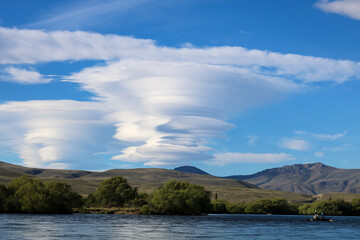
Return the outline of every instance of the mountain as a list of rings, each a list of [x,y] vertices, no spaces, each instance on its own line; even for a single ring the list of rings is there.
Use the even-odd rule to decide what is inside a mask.
[[[69,183],[75,191],[83,195],[87,195],[95,190],[99,186],[100,182],[113,176],[121,176],[127,179],[131,186],[139,188],[139,192],[145,192],[150,193],[169,180],[174,179],[180,181],[185,181],[203,186],[214,194],[216,193],[219,199],[227,200],[231,202],[251,201],[252,200],[267,198],[284,198],[290,201],[301,202],[308,201],[311,196],[303,194],[285,192],[267,189],[260,189],[256,186],[245,181],[234,179],[226,179],[205,174],[198,174],[172,170],[155,168],[125,169],[113,169],[101,172],[97,172],[77,170],[46,169],[36,168],[29,168],[3,162],[0,161],[0,184],[7,184],[14,179],[22,175],[28,175],[43,181],[60,181]]]
[[[321,163],[312,163],[308,164],[298,164],[286,166],[278,168],[269,169],[250,175],[239,175],[224,177],[227,179],[235,179],[249,182],[263,189],[271,189],[290,192],[294,192],[314,195],[326,193],[360,193],[360,169],[340,169],[328,166]]]
[[[180,166],[182,167],[178,167],[173,169],[174,171],[178,171],[182,172],[198,174],[205,175],[209,175],[208,173],[198,168],[191,166]]]

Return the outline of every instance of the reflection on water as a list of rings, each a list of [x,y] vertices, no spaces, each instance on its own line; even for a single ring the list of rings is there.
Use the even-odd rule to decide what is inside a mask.
[[[0,214],[0,226],[1,232],[0,239],[308,239],[320,238],[331,239],[360,239],[360,217],[333,217],[334,222],[308,222],[304,216],[228,215],[188,216],[157,216],[84,214],[62,215],[34,215],[12,214]]]

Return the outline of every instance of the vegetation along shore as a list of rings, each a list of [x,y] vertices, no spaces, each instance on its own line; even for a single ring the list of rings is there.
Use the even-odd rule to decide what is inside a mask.
[[[234,203],[225,200],[217,199],[217,193],[213,194],[202,186],[182,181],[171,180],[151,193],[138,192],[137,188],[130,186],[126,179],[120,176],[115,176],[101,182],[100,186],[92,193],[85,197],[72,190],[71,186],[66,183],[54,181],[43,182],[25,175],[15,179],[7,185],[0,184],[0,213],[33,213],[54,214],[79,212],[77,213],[142,214],[183,215],[198,215],[210,213],[249,214],[302,214],[307,215],[312,214],[316,211],[331,215],[360,215],[360,198],[347,201],[341,199],[319,200],[312,203],[292,203],[285,199],[276,198]],[[212,201],[212,195],[215,196]]]

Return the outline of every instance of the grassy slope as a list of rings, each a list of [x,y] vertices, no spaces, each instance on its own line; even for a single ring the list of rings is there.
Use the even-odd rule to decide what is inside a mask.
[[[283,191],[311,194],[317,194],[335,192],[356,193],[360,193],[360,169],[339,169],[331,167],[319,163],[317,164],[293,165],[275,169],[266,170],[254,175],[249,176],[249,178],[243,177],[244,180],[265,189],[275,189]]]
[[[213,194],[217,193],[219,199],[223,199],[233,202],[249,201],[264,198],[284,198],[293,201],[306,201],[311,197],[303,194],[290,193],[271,190],[260,189],[244,181],[225,179],[212,176],[187,173],[164,169],[116,169],[103,172],[94,172],[74,170],[63,170],[41,169],[28,168],[0,162],[0,183],[7,184],[20,175],[27,174],[45,181],[61,181],[66,182],[72,185],[73,189],[83,195],[86,195],[94,191],[99,185],[101,181],[113,176],[122,176],[126,178],[133,187],[138,187],[139,191],[150,193],[169,180],[173,179],[181,181],[187,181],[196,184],[203,185],[207,190],[212,191]]]

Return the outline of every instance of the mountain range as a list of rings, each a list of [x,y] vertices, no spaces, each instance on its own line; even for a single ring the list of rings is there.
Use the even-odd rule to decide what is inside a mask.
[[[236,175],[223,177],[227,179],[233,179],[245,181],[255,185],[263,189],[270,189],[288,192],[293,192],[314,195],[326,193],[360,193],[360,169],[340,169],[322,164],[323,163],[310,163],[308,164],[298,164],[286,166],[278,168],[269,169],[250,175]],[[184,171],[193,172],[196,171],[188,167],[186,168],[177,168],[178,172],[180,170]]]
[[[101,172],[77,170],[45,169],[37,168],[30,168],[7,163],[0,161],[0,183],[6,184],[15,178],[26,174],[41,179],[45,181],[56,180],[67,182],[72,185],[73,189],[84,195],[86,195],[94,191],[101,181],[113,176],[122,176],[126,178],[132,186],[139,188],[139,191],[152,192],[167,181],[171,179],[175,179],[181,181],[187,181],[196,184],[202,185],[223,199],[240,201],[261,198],[281,197],[293,200],[303,200],[310,197],[308,195],[317,195],[327,193],[360,193],[360,169],[340,169],[328,166],[321,163],[298,164],[264,170],[255,174],[247,175],[235,175],[224,177],[219,177],[213,176],[198,168],[191,166],[184,166],[176,168],[173,170],[156,168],[122,169],[113,169]]]
[[[200,172],[193,167],[178,168],[181,170],[189,170],[197,171],[197,173],[190,173],[166,169],[154,168],[124,169],[115,169],[99,172],[92,171],[72,170],[51,169],[29,168],[3,162],[0,161],[0,184],[7,184],[19,176],[26,175],[45,181],[62,181],[70,184],[74,190],[83,195],[87,195],[95,190],[99,186],[100,182],[113,176],[121,176],[127,179],[131,186],[138,188],[139,192],[144,192],[151,193],[170,179],[174,179],[180,181],[185,181],[203,186],[208,190],[217,195],[219,199],[227,200],[233,202],[248,201],[266,198],[283,198],[290,201],[299,202],[308,201],[311,196],[304,194],[286,192],[268,189],[262,189],[252,184],[245,181],[234,179],[227,179],[209,175],[208,173],[198,174]]]

